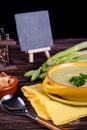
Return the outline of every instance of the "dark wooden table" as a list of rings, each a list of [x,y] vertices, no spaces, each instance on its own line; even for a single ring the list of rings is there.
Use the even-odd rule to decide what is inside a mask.
[[[26,78],[23,76],[25,72],[29,70],[38,68],[46,59],[44,52],[42,53],[38,53],[34,55],[34,63],[29,63],[28,61],[28,57],[23,51],[22,53],[18,44],[14,46],[11,46],[9,49],[10,53],[10,57],[11,61],[12,64],[17,66],[17,68],[8,70],[5,71],[9,74],[11,74],[17,77],[19,81],[18,86],[18,88],[16,94],[21,97],[25,102],[27,106],[28,110],[35,113],[34,109],[32,107],[29,102],[23,95],[21,91],[21,87],[25,85],[28,85],[35,84],[43,81],[39,80],[37,80],[33,82],[30,81],[30,79]],[[18,116],[14,116],[9,114],[5,112],[0,108],[0,130],[33,130],[44,130],[48,129],[40,125],[31,119],[26,117]],[[87,39],[87,38],[74,39],[70,38],[71,39],[62,39],[54,40],[54,45],[51,50],[51,55],[55,54],[56,53],[72,46],[83,41],[86,41]],[[87,117],[83,117],[85,118],[82,118],[78,121],[71,122],[67,124],[63,125],[65,127],[70,129],[68,130],[87,130]]]

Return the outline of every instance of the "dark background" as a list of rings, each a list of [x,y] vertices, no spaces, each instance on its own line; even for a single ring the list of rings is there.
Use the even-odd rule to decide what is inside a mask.
[[[49,11],[51,27],[52,31],[52,34],[54,39],[63,38],[86,38],[87,36],[87,8],[86,3],[83,3],[83,1],[78,2],[64,1],[59,2],[58,0],[21,0],[23,1],[19,0],[1,0],[0,3],[0,27],[4,27],[5,31],[10,34],[10,37],[14,39],[18,39],[17,36],[15,22],[14,18],[14,14],[19,13],[35,11],[43,10],[47,10]]]

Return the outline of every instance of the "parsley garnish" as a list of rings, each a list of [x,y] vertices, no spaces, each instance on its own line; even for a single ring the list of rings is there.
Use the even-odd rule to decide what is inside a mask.
[[[80,73],[79,76],[74,76],[68,81],[70,82],[75,86],[79,86],[77,87],[84,85],[85,84],[87,79],[87,75],[85,74]]]

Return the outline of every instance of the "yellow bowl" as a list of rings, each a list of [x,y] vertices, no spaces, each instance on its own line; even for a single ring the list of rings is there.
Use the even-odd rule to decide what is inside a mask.
[[[57,80],[57,73],[58,73],[62,76],[60,77],[65,80],[67,75],[69,76],[72,75],[70,76],[77,74],[76,68],[77,69],[79,69],[78,73],[83,73],[87,74],[86,71],[87,73],[86,69],[87,71],[87,62],[75,62],[73,63],[66,63],[58,65],[57,65],[53,67],[48,71],[44,80],[42,83],[42,87],[44,90],[46,92],[50,94],[57,95],[67,100],[76,101],[83,102],[87,102],[87,86],[81,86],[79,87],[63,83],[60,79],[60,78],[59,76],[58,81],[54,80],[55,78],[55,76]],[[84,72],[80,69],[78,68],[85,68],[84,71]],[[53,79],[52,75],[54,74],[54,79]],[[60,69],[61,71],[62,69],[62,74],[59,73],[61,73]],[[63,72],[65,71],[63,70],[69,70],[67,71]]]

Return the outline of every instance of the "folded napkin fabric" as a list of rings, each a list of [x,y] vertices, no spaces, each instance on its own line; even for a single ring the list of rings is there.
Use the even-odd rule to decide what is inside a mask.
[[[41,84],[34,84],[36,85],[27,86],[23,86],[21,89],[25,97],[28,99],[35,110],[38,116],[39,116],[47,120],[51,120],[55,125],[62,125],[66,123],[68,123],[82,117],[87,116],[87,107],[85,107],[71,106],[66,104],[60,103],[49,98],[44,92],[41,86]]]

